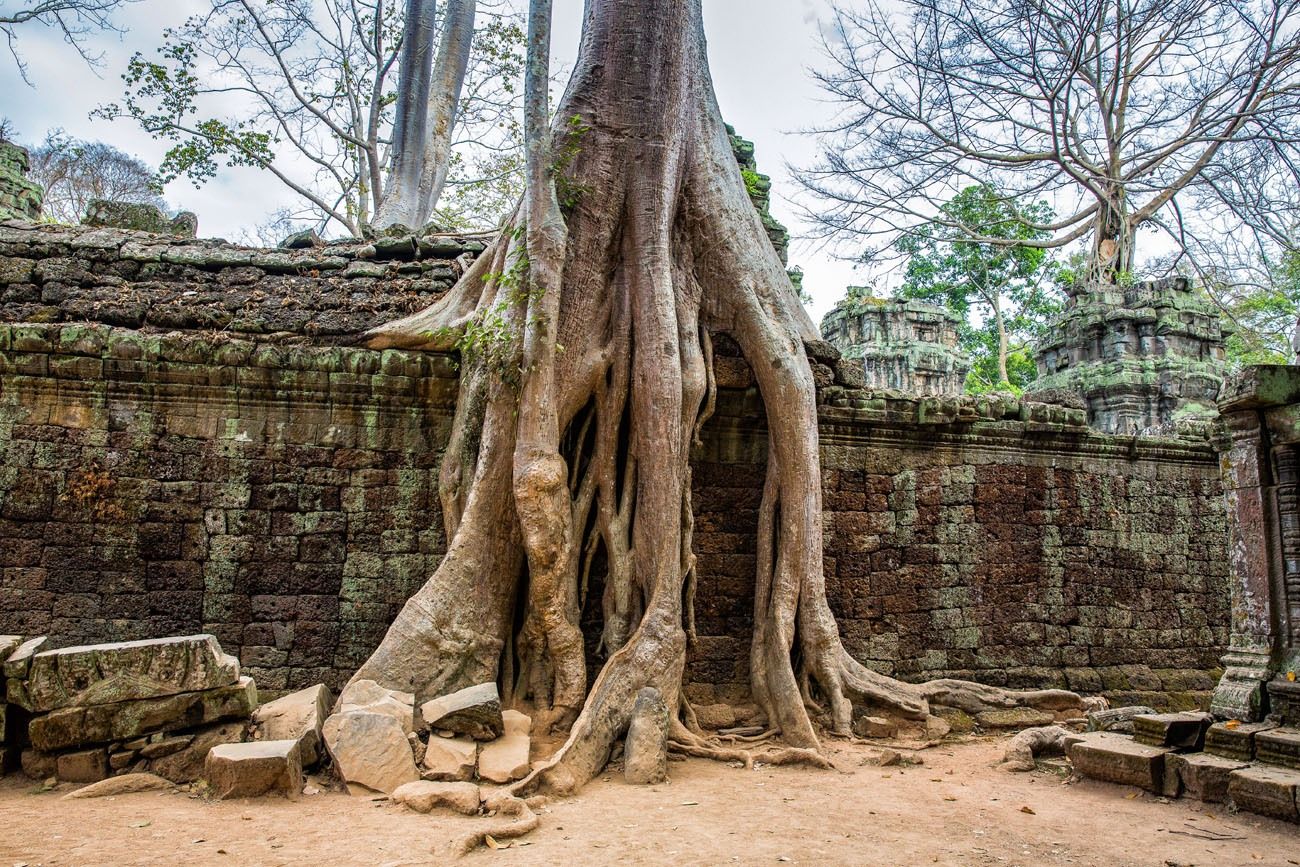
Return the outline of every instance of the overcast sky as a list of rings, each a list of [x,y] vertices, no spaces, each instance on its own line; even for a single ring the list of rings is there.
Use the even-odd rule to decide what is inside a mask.
[[[794,184],[786,177],[785,163],[806,164],[816,156],[814,140],[798,131],[823,121],[830,111],[807,73],[807,66],[819,64],[819,28],[828,11],[828,0],[704,0],[713,76],[725,117],[742,135],[755,141],[760,169],[774,177],[774,213],[798,236],[802,229],[786,197],[795,194]],[[120,13],[118,19],[128,32],[123,36],[107,34],[90,41],[91,50],[104,56],[100,69],[89,69],[55,33],[31,25],[24,29],[18,47],[27,63],[33,86],[24,85],[9,57],[0,55],[0,116],[9,118],[23,143],[38,142],[49,129],[62,128],[75,137],[104,140],[156,166],[166,149],[124,120],[111,124],[88,118],[93,107],[122,97],[120,75],[133,51],[151,53],[161,40],[161,32],[208,5],[206,0],[143,0]],[[243,229],[256,225],[291,198],[264,174],[252,169],[224,169],[216,179],[197,191],[188,181],[176,181],[165,190],[170,205],[199,214],[202,236],[237,237]],[[796,240],[790,261],[806,270],[805,287],[814,298],[813,312],[817,319],[842,296],[847,285],[864,279],[852,266],[813,244]],[[582,0],[555,0],[555,63],[571,66],[580,30]]]

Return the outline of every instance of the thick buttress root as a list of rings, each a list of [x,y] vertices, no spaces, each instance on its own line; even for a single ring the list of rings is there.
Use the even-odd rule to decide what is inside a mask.
[[[670,737],[676,750],[731,761],[800,762],[828,767],[808,707],[820,698],[834,733],[849,733],[854,701],[907,719],[926,720],[932,703],[977,710],[1018,705],[1080,707],[1073,693],[1014,693],[956,681],[909,685],[866,669],[845,651],[826,597],[822,566],[822,498],[816,393],[803,342],[817,337],[748,197],[708,79],[699,0],[592,0],[579,61],[546,152],[566,154],[544,171],[531,153],[529,195],[495,245],[449,294],[428,310],[374,331],[371,346],[462,351],[461,396],[441,484],[449,534],[448,555],[425,587],[413,598],[359,676],[424,696],[506,676],[503,693],[540,709],[536,719],[569,735],[548,762],[512,790],[573,793],[603,769],[643,687],[656,687],[670,707],[680,707],[694,589],[689,452],[715,402],[710,333],[731,336],[752,367],[768,412],[769,468],[760,513],[751,668],[751,693],[785,743],[762,752],[712,744],[676,720]],[[604,664],[589,689],[579,618],[597,563],[603,563]]]

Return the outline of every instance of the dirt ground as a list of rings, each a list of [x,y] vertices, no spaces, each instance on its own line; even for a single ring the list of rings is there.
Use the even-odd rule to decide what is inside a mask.
[[[840,771],[763,767],[745,770],[702,760],[672,763],[670,784],[649,787],[629,787],[616,772],[592,783],[577,798],[549,805],[536,832],[501,851],[481,849],[463,859],[466,865],[632,864],[637,865],[815,864],[820,865],[1094,865],[1098,867],[1300,865],[1300,828],[1191,801],[1168,802],[1134,790],[1085,781],[1069,782],[1049,770],[1014,775],[995,768],[1004,741],[989,738],[945,745],[923,751],[924,766],[886,767],[862,764],[872,751],[847,743],[830,748]],[[97,800],[61,801],[72,785],[46,793],[22,777],[0,780],[0,867],[51,865],[418,865],[447,863],[444,846],[482,820],[411,813],[382,801],[366,801],[331,792],[285,800],[209,802],[185,792],[136,794]]]

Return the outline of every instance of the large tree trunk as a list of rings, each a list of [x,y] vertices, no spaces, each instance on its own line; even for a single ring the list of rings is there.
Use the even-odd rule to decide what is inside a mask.
[[[420,228],[430,220],[446,184],[457,114],[468,67],[473,42],[477,4],[476,0],[449,0],[445,10],[441,40],[428,97],[426,129],[428,136],[425,144],[419,190],[419,204],[413,228]]]
[[[427,138],[427,105],[430,94],[436,10],[436,0],[407,0],[401,50],[399,58],[399,83],[389,170],[382,197],[375,214],[374,224],[381,228],[398,223],[413,226],[419,203],[419,192],[423,163],[424,142]]]
[[[544,28],[536,8],[530,34],[529,192],[510,227],[448,295],[427,311],[375,331],[372,346],[463,350],[461,397],[440,484],[451,544],[443,564],[404,609],[377,651],[356,676],[426,697],[496,677],[514,699],[533,699],[543,724],[569,733],[539,780],[557,791],[574,791],[602,769],[642,687],[657,687],[671,707],[687,709],[681,691],[695,566],[689,451],[713,405],[710,334],[729,334],[752,366],[769,413],[769,467],[760,516],[751,671],[753,696],[787,744],[815,760],[819,742],[807,707],[820,697],[829,707],[825,721],[837,734],[849,732],[853,698],[907,718],[926,719],[931,697],[970,708],[1077,699],[1059,694],[1016,694],[965,683],[904,684],[865,669],[845,651],[826,598],[822,564],[822,514],[816,396],[803,341],[817,337],[745,191],[711,87],[699,0],[589,0],[579,60],[549,136],[538,136],[545,72],[537,66]],[[603,647],[609,656],[589,690],[578,617],[597,550],[606,562]],[[679,720],[671,736],[687,752],[722,755]]]

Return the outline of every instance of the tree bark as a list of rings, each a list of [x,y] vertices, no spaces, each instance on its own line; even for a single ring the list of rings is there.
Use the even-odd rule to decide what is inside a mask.
[[[418,228],[416,221],[420,200],[420,185],[423,167],[424,143],[428,136],[427,105],[430,95],[436,10],[436,0],[407,0],[406,15],[399,65],[399,85],[389,172],[381,202],[376,210],[374,224],[380,228],[401,224]]]
[[[931,697],[981,707],[1079,699],[1065,693],[1019,694],[956,681],[912,686],[867,670],[844,649],[826,595],[822,561],[822,496],[816,393],[803,342],[817,337],[747,195],[711,86],[699,0],[589,0],[579,59],[552,128],[545,132],[545,44],[549,31],[549,0],[535,0],[530,20],[528,194],[502,236],[447,296],[428,310],[374,331],[371,346],[462,350],[461,398],[440,482],[450,538],[448,555],[356,676],[427,697],[513,672],[506,694],[535,703],[540,724],[569,731],[564,744],[527,784],[572,793],[603,769],[615,740],[624,735],[638,691],[652,686],[686,717],[673,722],[672,741],[689,754],[736,758],[693,731],[682,689],[694,571],[690,449],[712,408],[711,333],[728,334],[742,347],[768,408],[769,466],[760,512],[751,671],[752,694],[791,750],[769,759],[823,762],[809,706],[820,697],[828,706],[823,720],[835,733],[849,733],[854,699],[906,718],[925,720]],[[588,689],[577,618],[596,550],[605,553],[605,663]]]
[[[412,227],[419,228],[429,222],[441,197],[448,175],[450,156],[459,105],[469,63],[474,34],[477,0],[448,0],[444,14],[442,34],[428,97],[426,130],[427,136],[419,185],[419,203]]]

